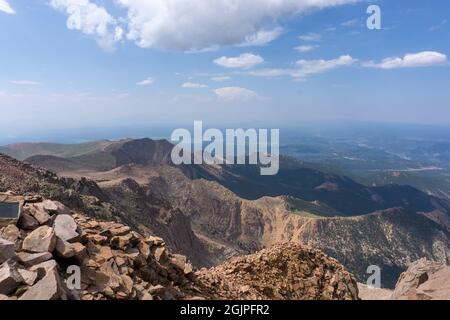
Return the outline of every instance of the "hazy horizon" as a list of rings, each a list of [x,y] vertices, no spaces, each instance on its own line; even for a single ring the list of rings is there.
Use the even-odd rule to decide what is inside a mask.
[[[28,132],[24,131],[16,135],[4,133],[0,130],[0,146],[21,143],[50,143],[73,144],[101,140],[140,139],[144,138],[169,140],[173,130],[184,127],[193,133],[193,123],[185,123],[149,125],[127,126],[115,126],[72,128],[52,128]],[[360,135],[383,135],[405,137],[411,136],[416,138],[448,141],[450,136],[450,125],[427,125],[421,124],[368,122],[362,121],[322,121],[305,122],[295,126],[273,127],[280,129],[281,141],[291,139],[300,138],[304,135],[312,135],[328,137],[354,137]],[[204,121],[204,129],[211,128],[217,128],[223,131],[228,128],[233,129],[266,128],[268,124],[243,123],[232,126]]]

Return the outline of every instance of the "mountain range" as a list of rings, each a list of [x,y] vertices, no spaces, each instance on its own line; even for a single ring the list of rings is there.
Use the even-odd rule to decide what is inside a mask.
[[[385,287],[393,287],[398,276],[412,262],[423,257],[448,264],[450,241],[450,202],[427,194],[409,186],[392,185],[377,187],[367,187],[344,176],[318,170],[300,161],[287,157],[280,157],[280,173],[275,176],[260,176],[257,165],[226,165],[222,166],[192,165],[175,166],[171,163],[170,154],[173,146],[165,140],[138,139],[118,141],[101,141],[72,145],[44,144],[17,144],[0,148],[0,152],[24,161],[20,162],[7,156],[0,156],[0,191],[32,192],[37,190],[50,198],[78,207],[88,214],[104,218],[114,217],[125,222],[145,235],[154,234],[162,236],[172,250],[184,254],[197,266],[214,266],[234,256],[249,254],[283,241],[291,241],[310,245],[337,259],[361,281],[365,281],[367,266],[376,265],[382,267],[382,282]]]

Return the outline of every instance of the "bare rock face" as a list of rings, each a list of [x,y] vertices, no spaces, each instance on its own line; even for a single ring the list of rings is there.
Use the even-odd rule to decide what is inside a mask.
[[[16,254],[20,262],[27,266],[32,266],[49,260],[52,258],[52,254],[48,252],[38,253],[34,253],[20,252]]]
[[[402,300],[450,300],[450,267],[437,262],[428,261],[425,259],[421,259],[411,265],[406,272],[402,273],[399,279],[391,299]]]
[[[219,266],[209,270],[203,269],[197,273],[201,284],[209,284],[203,290],[211,294],[214,298],[223,299],[275,299],[304,300],[358,300],[358,288],[354,277],[349,273],[335,260],[328,257],[322,252],[294,243],[283,243],[261,251],[255,254],[243,257],[235,258]]]
[[[20,231],[15,225],[11,224],[2,229],[0,232],[0,238],[2,238],[5,240],[15,243],[18,239],[20,235]]]
[[[280,244],[253,255],[237,258],[215,268],[196,271],[186,256],[172,253],[163,239],[155,236],[143,237],[128,226],[112,221],[108,222],[96,220],[81,213],[74,213],[60,204],[38,198],[31,203],[24,203],[24,213],[33,221],[32,226],[19,223],[19,227],[0,228],[1,235],[9,235],[8,240],[2,239],[0,243],[0,255],[4,261],[0,266],[0,300],[44,300],[67,299],[96,300],[160,300],[183,299],[358,299],[358,292],[355,280],[341,265],[321,252],[292,243]],[[81,278],[77,289],[68,285],[69,275],[67,266],[79,268]]]
[[[70,215],[66,214],[62,214],[57,216],[54,223],[54,227],[56,236],[61,240],[70,242],[75,240],[77,239],[79,235],[77,232],[77,225],[75,221]]]
[[[0,264],[10,259],[15,256],[15,245],[13,242],[0,238]]]
[[[48,271],[45,276],[33,286],[24,293],[18,300],[55,300],[63,298],[64,290],[58,272],[54,269]]]
[[[19,273],[16,271],[15,266],[11,261],[7,261],[0,266],[0,294],[8,295],[14,291],[23,280]]]
[[[41,226],[32,232],[24,239],[22,248],[23,250],[36,253],[51,252],[54,250],[56,243],[56,238],[53,229],[47,226]]]

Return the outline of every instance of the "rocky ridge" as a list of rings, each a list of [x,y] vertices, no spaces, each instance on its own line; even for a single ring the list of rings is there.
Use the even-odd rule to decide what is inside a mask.
[[[100,221],[70,209],[57,201],[44,200],[39,197],[28,197],[17,225],[13,223],[0,229],[0,300],[49,300],[66,299],[97,300],[112,299],[116,300],[209,299],[358,299],[358,293],[355,280],[338,262],[315,250],[290,243],[282,244],[247,257],[243,257],[212,269],[195,270],[185,256],[173,253],[167,248],[164,240],[155,236],[144,237],[122,223]],[[73,286],[70,267],[80,267],[80,287]]]

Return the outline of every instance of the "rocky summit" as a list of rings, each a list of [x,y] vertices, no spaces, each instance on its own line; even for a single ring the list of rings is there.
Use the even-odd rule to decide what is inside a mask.
[[[12,223],[0,229],[0,300],[55,300],[59,299],[88,300],[129,300],[214,299],[358,299],[358,291],[355,279],[335,260],[316,250],[291,243],[279,244],[252,255],[233,259],[211,269],[195,270],[185,256],[173,253],[167,248],[164,240],[156,236],[143,237],[128,226],[112,221],[100,221],[87,216],[81,212],[74,212],[59,202],[47,200],[34,196],[25,201],[21,217],[17,223]],[[78,269],[80,278],[76,278]]]

